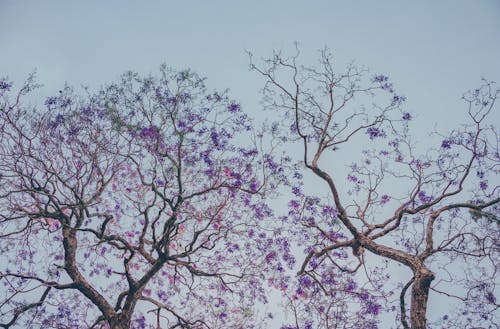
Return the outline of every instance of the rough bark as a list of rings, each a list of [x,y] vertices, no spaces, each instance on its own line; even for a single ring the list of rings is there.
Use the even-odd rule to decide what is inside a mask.
[[[129,329],[131,326],[131,322],[129,317],[128,317],[117,315],[117,316],[109,320],[110,329]]]
[[[426,316],[428,297],[429,297],[430,283],[434,280],[435,276],[431,271],[424,267],[423,267],[414,272],[414,280],[412,289],[410,315],[411,329],[426,329],[426,324],[427,320]]]

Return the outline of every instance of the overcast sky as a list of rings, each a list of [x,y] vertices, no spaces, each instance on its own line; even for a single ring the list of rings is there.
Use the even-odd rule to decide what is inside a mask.
[[[299,41],[304,54],[302,61],[313,64],[318,49],[328,45],[342,64],[353,60],[368,67],[375,73],[384,73],[392,78],[399,92],[407,96],[409,110],[419,115],[423,122],[440,112],[436,122],[446,121],[450,114],[463,113],[458,100],[462,92],[479,84],[481,76],[493,80],[500,78],[500,1],[493,0],[471,1],[326,1],[272,1],[268,0],[238,1],[125,1],[121,0],[53,1],[0,0],[0,74],[18,82],[36,67],[38,80],[46,86],[42,92],[49,94],[56,92],[66,82],[77,86],[82,84],[95,87],[117,79],[126,69],[145,73],[154,73],[162,62],[177,69],[190,68],[209,78],[208,87],[231,88],[233,98],[239,99],[249,112],[258,112],[258,90],[262,85],[260,78],[248,70],[248,60],[244,50],[250,50],[258,57],[269,55],[273,49],[290,49],[294,41]]]
[[[230,89],[232,98],[240,100],[246,111],[254,115],[260,115],[259,90],[262,86],[261,78],[248,70],[248,59],[244,50],[252,51],[257,58],[269,55],[273,49],[291,49],[294,41],[300,42],[303,53],[302,63],[314,63],[319,48],[329,47],[338,59],[340,67],[350,60],[370,68],[373,73],[383,73],[391,77],[398,91],[408,98],[407,107],[416,117],[415,127],[426,131],[434,124],[448,130],[465,115],[465,109],[459,101],[462,92],[479,85],[481,77],[500,81],[500,0],[401,1],[397,0],[375,1],[298,1],[294,0],[280,1],[263,0],[159,1],[92,0],[80,1],[0,0],[0,77],[5,76],[18,83],[36,68],[39,81],[46,86],[40,91],[47,96],[54,94],[67,82],[73,86],[86,85],[96,88],[119,77],[126,69],[145,74],[155,73],[162,62],[176,69],[191,68],[207,78],[209,88]]]

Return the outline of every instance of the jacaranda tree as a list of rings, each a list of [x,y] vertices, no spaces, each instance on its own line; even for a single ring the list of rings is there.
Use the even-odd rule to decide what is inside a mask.
[[[162,67],[158,78],[126,73],[119,83],[108,85],[96,94],[86,90],[81,97],[68,86],[39,107],[29,105],[28,96],[37,87],[32,76],[18,89],[7,79],[0,80],[0,245],[2,256],[0,263],[0,328],[261,328],[254,305],[258,301],[265,302],[261,272],[266,234],[260,229],[261,221],[271,214],[263,198],[267,189],[273,188],[278,166],[269,154],[261,153],[258,133],[254,134],[249,118],[242,112],[238,103],[229,99],[227,93],[207,92],[204,79],[189,71],[174,71]]]
[[[351,65],[338,74],[330,54],[323,50],[318,66],[300,66],[297,54],[288,58],[278,54],[251,67],[264,77],[263,102],[273,119],[257,132],[238,104],[225,93],[207,91],[204,80],[191,71],[172,71],[163,66],[158,77],[141,77],[129,71],[118,83],[108,85],[95,93],[86,89],[80,94],[66,87],[37,107],[30,104],[36,84],[32,76],[19,88],[7,79],[0,79],[0,328],[269,328],[272,316],[258,303],[267,303],[271,286],[286,300],[282,313],[275,293],[269,311],[287,315],[285,329],[342,328],[377,328],[382,321],[405,328],[422,329],[432,324],[448,328],[493,327],[499,320],[497,314],[500,187],[498,183],[499,133],[494,126],[497,89],[489,80],[463,96],[468,122],[452,131],[436,131],[423,142],[409,134],[414,115],[403,109],[405,98],[397,93],[386,75],[370,75],[367,70]],[[428,312],[429,301],[454,305]]]
[[[498,324],[498,283],[500,188],[498,176],[500,166],[499,145],[500,132],[492,125],[499,116],[495,105],[499,92],[493,82],[485,81],[476,89],[463,95],[464,109],[469,121],[449,132],[435,132],[430,135],[410,137],[410,126],[414,115],[403,110],[405,98],[397,93],[386,75],[371,75],[364,69],[351,64],[344,70],[337,71],[330,53],[322,50],[317,67],[300,65],[298,49],[295,55],[287,57],[278,52],[260,62],[252,62],[250,67],[264,78],[263,101],[274,117],[281,115],[281,127],[273,127],[273,134],[281,134],[284,147],[291,153],[299,153],[303,171],[288,173],[297,180],[292,186],[288,212],[281,218],[290,241],[297,241],[304,249],[296,283],[283,284],[282,290],[289,301],[288,305],[294,320],[292,324],[282,328],[377,328],[379,314],[394,313],[393,322],[400,328],[427,329],[428,303],[430,298],[442,304],[433,311],[433,322],[443,328],[495,328]],[[444,313],[439,313],[447,303],[453,305]],[[318,187],[319,181],[324,184],[325,194]]]

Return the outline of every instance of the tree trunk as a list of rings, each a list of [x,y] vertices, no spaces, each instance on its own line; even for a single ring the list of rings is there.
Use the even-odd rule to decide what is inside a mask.
[[[434,280],[435,276],[431,271],[424,267],[421,267],[419,270],[414,272],[414,281],[412,287],[411,304],[410,315],[411,329],[426,329],[426,317],[427,305],[430,287],[431,282]]]
[[[131,325],[130,320],[131,319],[122,315],[118,315],[109,321],[110,329],[130,329]]]

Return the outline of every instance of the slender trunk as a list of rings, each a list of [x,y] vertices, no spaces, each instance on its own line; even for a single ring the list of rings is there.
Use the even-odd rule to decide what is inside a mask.
[[[424,267],[423,267],[414,272],[414,281],[412,287],[411,304],[410,315],[411,329],[426,329],[426,317],[427,305],[430,287],[431,282],[434,280],[435,276],[431,271]]]

